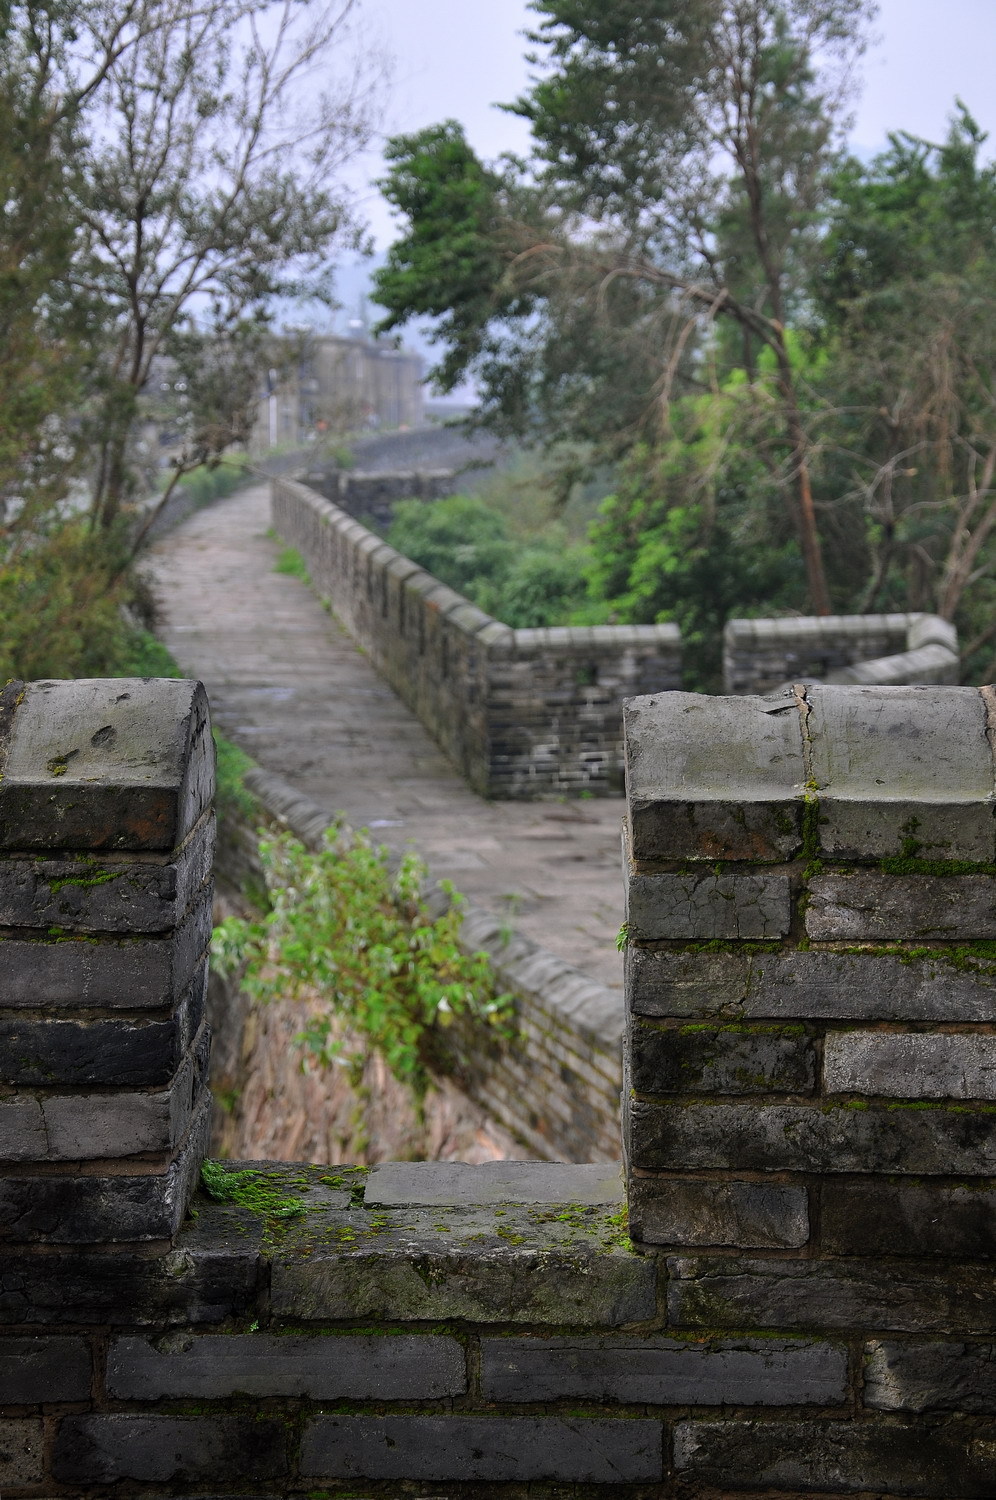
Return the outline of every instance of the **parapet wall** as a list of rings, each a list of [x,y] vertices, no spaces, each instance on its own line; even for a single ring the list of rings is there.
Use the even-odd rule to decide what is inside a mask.
[[[625,1138],[631,1233],[667,1256],[669,1324],[688,1333],[812,1337],[840,1350],[848,1369],[847,1396],[838,1410],[745,1420],[738,1412],[685,1426],[676,1437],[675,1465],[712,1493],[981,1496],[993,1483],[996,1400],[991,1341],[996,1327],[996,961],[994,689],[801,686],[764,697],[711,698],[669,693],[627,705],[629,812]]]
[[[458,483],[457,471],[448,469],[382,470],[311,470],[304,476],[304,483],[336,505],[352,518],[371,523],[384,532],[391,526],[396,504],[405,499],[437,500],[455,493]]]
[[[923,613],[728,620],[724,632],[724,687],[727,694],[767,693],[794,681],[819,681],[886,686],[912,684],[957,684],[961,673],[956,627],[937,616]]]
[[[532,629],[514,630],[491,618],[397,552],[332,503],[300,483],[277,478],[273,486],[273,522],[280,535],[303,555],[313,582],[375,666],[414,711],[473,788],[486,796],[516,798],[580,793],[617,794],[622,790],[622,701],[629,696],[680,686],[680,633],[675,625]]]

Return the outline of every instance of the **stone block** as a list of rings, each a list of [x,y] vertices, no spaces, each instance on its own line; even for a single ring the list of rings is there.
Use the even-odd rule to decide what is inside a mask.
[[[685,1104],[633,1101],[629,1111],[631,1161],[635,1167],[663,1171],[722,1169],[734,1171],[799,1171],[831,1174],[850,1173],[983,1175],[996,1174],[996,1138],[991,1115],[985,1108],[953,1107],[814,1105]]]
[[[539,1338],[484,1339],[481,1349],[481,1386],[485,1400],[522,1402],[576,1399],[673,1406],[836,1405],[848,1399],[846,1348],[823,1343],[741,1339],[711,1341],[706,1343],[646,1338]]]
[[[674,692],[629,700],[624,709],[630,825],[633,857],[637,860],[700,859],[786,860],[801,848],[800,809],[805,780],[800,713],[793,693],[763,697],[720,698]]]
[[[31,928],[60,928],[67,932],[149,934],[165,932],[177,926],[210,875],[215,843],[215,822],[211,814],[201,821],[180,850],[166,860],[148,856],[141,860],[111,852],[101,858],[84,856],[43,859],[21,856],[0,859],[0,926]]]
[[[161,1092],[121,1092],[112,1094],[58,1095],[42,1100],[40,1106],[45,1136],[44,1148],[35,1159],[55,1161],[78,1161],[172,1151],[189,1126],[194,1100],[194,1065],[188,1058],[172,1081],[169,1089]]]
[[[151,1172],[140,1175],[102,1175],[24,1176],[0,1178],[0,1239],[9,1243],[40,1242],[54,1244],[144,1241],[170,1239],[180,1226],[205,1154],[210,1120],[210,1097],[204,1096],[181,1152],[156,1175]]]
[[[810,939],[821,941],[978,940],[996,938],[996,877],[984,874],[942,876],[928,875],[892,875],[881,871],[857,870],[827,873],[811,879],[805,919],[806,932]]]
[[[746,1327],[780,1330],[846,1330],[864,1334],[870,1329],[904,1332],[992,1336],[996,1333],[996,1274],[991,1268],[948,1263],[902,1265],[874,1258],[834,1261],[721,1257],[674,1257],[668,1261],[668,1317],[672,1327],[740,1330]]]
[[[17,687],[0,792],[0,848],[160,851],[176,849],[207,808],[214,790],[214,755],[205,690],[200,683],[170,679],[40,681]]]
[[[833,857],[871,859],[900,854],[906,839],[916,840],[922,858],[991,861],[996,853],[996,824],[993,820],[993,769],[983,699],[976,688],[955,688],[941,692],[930,686],[880,687],[849,687],[809,684],[806,689],[812,776],[819,787],[820,848]]]
[[[828,1034],[824,1046],[824,1088],[829,1093],[856,1093],[900,1098],[993,1100],[996,1096],[996,1035],[849,1032]]]
[[[205,964],[170,1019],[163,1020],[108,1019],[78,1020],[22,1015],[0,1015],[0,1082],[14,1086],[92,1085],[151,1086],[167,1083],[176,1072],[186,1049],[203,1018],[207,970]]]
[[[5,1489],[39,1484],[43,1476],[44,1433],[41,1418],[0,1419],[0,1483]]]
[[[464,1394],[467,1386],[464,1351],[456,1339],[434,1336],[269,1336],[257,1333],[249,1335],[208,1335],[168,1339],[157,1346],[138,1337],[117,1339],[109,1349],[106,1381],[109,1395],[121,1399],[154,1400],[162,1398],[222,1398],[240,1394],[263,1397],[306,1397],[319,1400],[428,1400]]]
[[[692,940],[733,939],[768,939],[786,936],[791,922],[790,881],[787,875],[773,874],[732,875],[667,873],[629,876],[626,918],[631,938]]]
[[[198,1220],[184,1223],[174,1250],[152,1257],[120,1250],[111,1255],[79,1249],[41,1256],[6,1249],[0,1259],[0,1323],[7,1325],[57,1326],[67,1323],[156,1328],[197,1326],[249,1315],[257,1309],[262,1265],[257,1227],[248,1212],[200,1202]]]
[[[709,1027],[698,1025],[667,1030],[635,1024],[630,1031],[631,1083],[640,1093],[740,1095],[773,1093],[810,1094],[815,1087],[815,1057],[813,1044],[800,1027],[749,1029],[745,1026]]]
[[[64,1484],[110,1484],[126,1479],[156,1483],[229,1482],[234,1478],[248,1478],[254,1481],[283,1477],[288,1472],[286,1427],[283,1421],[226,1416],[188,1417],[128,1414],[70,1415],[59,1422],[53,1450],[52,1472]]]
[[[365,1180],[364,1202],[368,1206],[439,1205],[462,1206],[510,1203],[557,1205],[577,1204],[620,1205],[624,1200],[624,1186],[619,1166],[515,1161],[496,1161],[477,1164],[429,1161],[390,1163],[374,1166]]]
[[[74,938],[0,939],[3,963],[0,975],[0,1007],[43,1009],[136,1009],[171,1008],[188,987],[204,957],[211,933],[211,893],[206,888],[179,926],[168,936],[112,939]]]
[[[953,1411],[975,1415],[996,1415],[996,1347],[992,1343],[883,1341],[875,1340],[865,1347],[863,1398],[865,1406],[890,1411]]]
[[[948,1184],[874,1179],[868,1181],[824,1182],[821,1200],[821,1237],[824,1250],[835,1256],[948,1256],[961,1259],[987,1260],[996,1256],[996,1189],[990,1184],[952,1186]]]
[[[808,1192],[805,1187],[757,1182],[698,1180],[685,1176],[664,1179],[633,1176],[629,1196],[629,1226],[633,1239],[654,1244],[770,1249],[796,1249],[806,1244],[810,1236]]]
[[[306,1428],[301,1449],[301,1470],[306,1477],[321,1478],[514,1482],[547,1481],[621,1484],[660,1482],[663,1471],[662,1424],[647,1420],[450,1416],[323,1416],[312,1419]]]
[[[374,1233],[369,1233],[369,1215],[362,1211],[323,1214],[322,1235],[311,1236],[306,1227],[291,1230],[274,1255],[271,1273],[272,1308],[276,1316],[302,1322],[376,1318],[394,1322],[460,1320],[483,1323],[532,1323],[614,1327],[651,1318],[656,1309],[656,1268],[653,1261],[620,1248],[617,1216],[596,1207],[580,1208],[566,1218],[558,1218],[558,1206],[510,1207],[506,1209],[436,1209],[378,1212]]]
[[[43,1159],[47,1148],[47,1140],[41,1106],[34,1097],[12,1096],[1,1096],[0,1101],[0,1151],[5,1162],[32,1161]]]
[[[675,1425],[674,1462],[677,1474],[687,1483],[710,1488],[804,1494],[854,1492],[923,1497],[927,1500],[989,1500],[993,1492],[993,1457],[996,1452],[996,1426],[952,1422],[916,1429],[901,1421],[882,1419],[875,1421],[684,1421]]]
[[[0,1404],[22,1404],[83,1401],[90,1398],[92,1373],[90,1349],[86,1340],[78,1337],[0,1337]]]

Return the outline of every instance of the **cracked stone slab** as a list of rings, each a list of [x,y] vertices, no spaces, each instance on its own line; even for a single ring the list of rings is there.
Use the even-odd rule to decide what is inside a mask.
[[[711,874],[668,874],[632,875],[628,883],[627,922],[631,939],[771,939],[787,935],[791,919],[791,889],[789,876],[780,874]]]
[[[366,1206],[441,1205],[464,1206],[508,1203],[564,1205],[568,1204],[619,1205],[624,1201],[624,1185],[618,1165],[495,1161],[478,1164],[455,1162],[434,1162],[388,1163],[374,1166],[367,1177],[364,1198]]]

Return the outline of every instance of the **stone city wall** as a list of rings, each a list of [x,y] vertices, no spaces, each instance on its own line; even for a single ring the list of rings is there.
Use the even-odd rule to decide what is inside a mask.
[[[460,944],[469,952],[487,952],[500,990],[514,995],[514,1036],[505,1040],[469,1016],[456,1017],[445,1033],[445,1069],[411,1139],[438,1140],[454,1107],[453,1086],[475,1107],[529,1154],[543,1159],[579,1162],[617,1162],[620,1156],[619,1107],[621,1080],[622,998],[472,903],[465,902]],[[239,1143],[243,1155],[261,1155],[260,1144],[269,1126],[246,1117],[254,1096],[245,1087],[252,1074],[273,1072],[272,1039],[251,1024],[251,1006],[234,983],[211,976],[212,1018],[225,1016],[224,1035],[216,1045],[216,1085],[235,1101],[216,1115],[216,1140]],[[257,854],[259,825],[289,829],[309,847],[318,848],[332,816],[304,795],[259,767],[246,775],[246,786],[258,802],[258,818],[231,809],[223,818],[216,870],[220,881],[234,890],[257,891],[264,881]],[[352,1124],[354,1138],[369,1137],[366,1161],[384,1159],[378,1141],[379,1101],[357,1099]],[[342,1094],[347,1086],[338,1076],[325,1077],[324,1092]],[[288,1099],[273,1099],[268,1112],[288,1113]],[[448,899],[438,890],[429,897],[434,902]]]
[[[303,555],[313,583],[380,672],[418,716],[471,786],[485,796],[512,798],[580,793],[609,794],[622,792],[621,702],[629,696],[681,685],[680,634],[675,625],[531,629],[513,630],[488,616],[304,485],[280,478],[273,485],[273,522],[280,535]]]
[[[206,879],[197,880],[211,797],[201,691],[190,683],[34,684],[3,699],[0,797],[9,954],[0,1021],[21,1028],[3,1054],[0,1299],[0,1482],[5,1500],[172,1496],[172,1500],[348,1500],[607,1500],[717,1500],[718,1495],[923,1497],[927,1500],[988,1500],[996,1448],[992,1196],[994,820],[987,698],[970,690],[818,689],[761,702],[667,694],[636,704],[631,718],[629,1142],[630,1242],[617,1168],[540,1163],[393,1163],[362,1171],[269,1163],[215,1164],[190,1198],[202,1150],[201,1034],[190,1014]]]
[[[724,686],[727,694],[767,693],[792,681],[819,681],[886,686],[923,683],[956,685],[960,678],[958,635],[954,625],[933,614],[894,614],[728,620],[724,632]]]
[[[457,471],[449,469],[326,470],[307,471],[302,481],[350,516],[385,532],[391,526],[396,505],[400,500],[415,499],[430,501],[450,496],[456,492],[459,479]]]
[[[624,1113],[631,1233],[666,1257],[668,1325],[680,1337],[807,1338],[814,1369],[839,1382],[835,1397],[766,1417],[736,1413],[681,1419],[674,1429],[673,1463],[695,1493],[838,1494],[974,1497],[992,1489],[996,1445],[996,1385],[991,1347],[996,1321],[996,906],[993,689],[802,686],[765,697],[712,698],[670,693],[627,705],[629,799],[626,1087]]]

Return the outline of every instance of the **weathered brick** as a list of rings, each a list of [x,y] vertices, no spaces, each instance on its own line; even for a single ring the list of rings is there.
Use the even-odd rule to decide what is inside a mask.
[[[627,921],[631,937],[639,939],[757,939],[780,938],[788,933],[791,917],[789,876],[777,874],[729,875],[731,874],[633,874],[628,881]]]
[[[631,699],[624,708],[629,816],[633,857],[638,860],[711,859],[785,860],[799,849],[801,792],[806,779],[799,708],[792,693],[732,699],[673,692],[659,696]]]
[[[655,952],[630,944],[626,957],[631,1009],[645,1015],[680,1018],[891,1020],[957,1022],[996,1021],[996,978],[987,972],[973,972],[965,962],[945,961],[943,949],[934,958],[810,951],[774,953],[695,953]]]
[[[158,1175],[82,1175],[9,1177],[0,1179],[0,1238],[11,1242],[84,1243],[170,1239],[181,1222],[205,1153],[210,1117],[210,1098],[204,1097],[181,1153]]]
[[[4,1096],[0,1098],[0,1140],[2,1144],[3,1160],[10,1162],[39,1160],[45,1157],[47,1142],[41,1106],[34,1097]]]
[[[207,971],[205,964],[168,1020],[109,1019],[75,1020],[19,1014],[0,1016],[0,1082],[15,1086],[83,1085],[150,1086],[167,1083],[175,1074],[185,1050],[203,1019]]]
[[[740,1330],[747,1327],[781,1330],[837,1329],[841,1330],[958,1333],[990,1336],[996,1332],[996,1274],[989,1268],[954,1264],[904,1265],[873,1259],[836,1261],[731,1259],[708,1256],[669,1259],[668,1314],[673,1326]]]
[[[661,1424],[644,1420],[445,1416],[324,1416],[313,1419],[306,1428],[301,1451],[301,1472],[308,1477],[474,1481],[516,1481],[546,1480],[617,1484],[660,1481],[663,1463]]]
[[[3,967],[0,976],[0,1007],[43,1009],[80,1007],[141,1009],[171,1007],[190,985],[211,937],[211,894],[206,888],[179,926],[170,936],[95,940],[87,937],[60,940],[8,938],[2,940]]]
[[[687,1483],[753,1491],[770,1488],[795,1493],[871,1492],[936,1500],[989,1500],[993,1492],[993,1455],[996,1450],[996,1427],[951,1422],[913,1430],[906,1423],[882,1419],[869,1422],[839,1421],[767,1421],[679,1422],[675,1428],[674,1455],[675,1469]]]
[[[89,1345],[81,1337],[0,1337],[0,1403],[17,1404],[82,1401],[90,1398],[92,1373]]]
[[[946,1184],[873,1179],[866,1181],[824,1182],[821,1198],[821,1234],[824,1250],[833,1255],[943,1256],[984,1260],[996,1256],[996,1188],[989,1184],[954,1186]]]
[[[364,1234],[369,1218],[363,1213],[324,1214],[322,1238],[310,1238],[306,1228],[290,1230],[284,1246],[275,1252],[271,1274],[273,1312],[279,1316],[306,1322],[375,1317],[393,1321],[462,1319],[484,1323],[532,1323],[617,1326],[653,1317],[656,1305],[656,1270],[652,1261],[611,1244],[618,1228],[608,1223],[603,1209],[579,1210],[574,1223],[558,1220],[556,1204],[545,1211],[511,1206],[504,1210],[473,1209],[381,1210],[376,1236]]]
[[[636,1024],[630,1029],[631,1085],[641,1092],[669,1094],[680,1093],[745,1095],[759,1093],[809,1094],[815,1086],[815,1057],[813,1043],[798,1028],[748,1028],[744,1026],[708,1027],[701,1025],[665,1030]]]
[[[685,1176],[661,1179],[633,1176],[629,1189],[629,1228],[634,1239],[650,1243],[695,1246],[730,1246],[738,1248],[801,1248],[810,1238],[808,1194],[806,1187],[750,1182],[698,1180]]]
[[[803,1171],[833,1174],[859,1172],[971,1175],[996,1174],[996,1137],[989,1112],[964,1106],[837,1106],[764,1104],[658,1103],[636,1100],[629,1107],[629,1147],[634,1167],[668,1171],[724,1168],[733,1171]]]
[[[214,786],[214,752],[210,736],[207,697],[201,683],[168,679],[123,679],[111,680],[41,681],[28,684],[14,714],[0,790],[0,848],[169,851],[179,845],[209,804]]]
[[[427,1161],[423,1162],[394,1162],[373,1166],[364,1184],[364,1203],[368,1206],[461,1206],[497,1204],[565,1204],[620,1205],[624,1200],[624,1186],[619,1168],[613,1165],[510,1161],[495,1161],[478,1164]]]
[[[281,1421],[224,1416],[198,1417],[122,1414],[65,1416],[58,1425],[51,1467],[56,1478],[63,1483],[109,1484],[124,1479],[163,1483],[216,1481],[226,1483],[232,1478],[268,1479],[287,1474],[286,1427]]]
[[[827,1092],[856,1093],[906,1098],[996,1099],[996,1035],[896,1034],[852,1032],[828,1034],[824,1048],[824,1086]]]
[[[153,1400],[162,1397],[218,1398],[240,1393],[264,1397],[303,1396],[319,1399],[431,1399],[462,1394],[466,1389],[465,1355],[457,1340],[435,1336],[269,1336],[258,1334],[237,1336],[205,1335],[157,1348],[145,1339],[125,1338],[113,1342],[108,1355],[107,1388],[110,1395],[123,1399]]]
[[[847,1398],[847,1352],[843,1346],[785,1341],[740,1339],[704,1343],[646,1338],[508,1338],[483,1340],[481,1351],[481,1379],[484,1398],[495,1401],[548,1401],[566,1398],[673,1406],[835,1405]]]
[[[168,859],[107,854],[102,859],[75,857],[49,859],[0,857],[0,926],[58,928],[73,932],[142,934],[164,932],[177,925],[210,875],[215,839],[214,818],[210,814],[188,838],[182,849]]]
[[[14,1419],[0,1419],[0,1485],[7,1487],[17,1487],[36,1484],[42,1481],[44,1436],[41,1418]]]
[[[112,1094],[60,1095],[43,1099],[41,1106],[46,1137],[46,1147],[40,1159],[69,1161],[131,1156],[136,1154],[172,1151],[189,1126],[194,1100],[194,1065],[188,1057],[182,1065],[168,1090],[157,1092],[123,1092]]]
[[[985,874],[949,875],[897,875],[860,869],[819,875],[811,879],[805,919],[806,934],[813,940],[842,942],[949,939],[972,940],[996,938],[996,877]]]
[[[878,1409],[919,1412],[937,1410],[986,1415],[996,1414],[996,1347],[991,1343],[873,1341],[865,1350],[863,1397],[865,1405]]]

